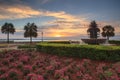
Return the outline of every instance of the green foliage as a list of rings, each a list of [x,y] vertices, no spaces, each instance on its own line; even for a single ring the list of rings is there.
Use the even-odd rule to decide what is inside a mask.
[[[52,43],[63,44],[70,44],[70,42],[68,41],[49,41],[46,43]]]
[[[14,34],[15,30],[14,25],[11,23],[6,23],[2,26],[1,31],[2,33],[9,34],[9,33]]]
[[[9,74],[9,78],[10,76],[12,78],[17,76],[17,73],[15,72],[10,72]]]
[[[109,43],[112,44],[120,45],[120,41],[118,40],[109,40]]]
[[[109,37],[113,37],[115,35],[114,31],[116,30],[113,29],[115,28],[110,25],[107,25],[103,27],[102,30],[103,30],[102,35],[103,37],[107,37],[108,41],[109,39]]]
[[[25,76],[30,73],[30,70],[26,69],[22,71],[24,72],[23,73]]]
[[[108,46],[92,45],[83,45],[67,44],[53,44],[45,43],[47,44],[43,43],[45,44],[40,44],[36,45],[37,50],[43,52],[47,53],[54,54],[62,56],[73,57],[82,58],[86,58],[94,60],[98,60],[111,61],[120,61],[120,47],[116,46]]]
[[[0,79],[1,80],[7,80],[7,77],[3,77],[1,78]]]
[[[5,34],[7,34],[7,43],[9,43],[9,34],[14,34],[15,30],[14,25],[11,23],[5,23],[1,28],[1,32]]]
[[[35,48],[35,45],[19,45],[18,47],[19,49],[24,48]]]
[[[25,37],[30,37],[30,41],[32,44],[32,37],[37,37],[38,36],[37,31],[37,26],[33,23],[26,23],[28,24],[24,26],[24,31],[25,29],[24,36]]]
[[[113,75],[114,74],[110,71],[105,71],[105,76],[109,77]]]
[[[0,71],[0,75],[4,74],[5,72],[6,71],[1,69]]]
[[[99,37],[98,34],[99,36],[100,30],[98,27],[98,26],[95,21],[92,21],[90,24],[88,29],[87,32],[90,37],[91,38],[95,38]]]
[[[36,46],[34,45],[20,45],[19,44],[18,49],[28,50],[29,51],[34,51],[36,48]]]

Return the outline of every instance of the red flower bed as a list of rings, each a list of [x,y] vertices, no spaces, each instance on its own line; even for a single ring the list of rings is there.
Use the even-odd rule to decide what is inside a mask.
[[[0,53],[0,80],[120,80],[120,62],[114,62],[116,63],[108,62],[92,61],[88,59],[81,59],[62,57],[56,56],[38,52],[30,52],[17,50],[14,50],[10,51],[5,51],[4,53]]]

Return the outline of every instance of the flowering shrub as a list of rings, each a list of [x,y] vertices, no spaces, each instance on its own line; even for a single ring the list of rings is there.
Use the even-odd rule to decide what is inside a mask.
[[[30,52],[18,50],[14,50],[10,51],[5,51],[3,55],[3,53],[0,53],[0,80],[120,80],[120,62],[113,62],[95,61],[88,59],[84,59],[70,58],[64,57],[48,54],[37,52]]]
[[[42,75],[38,75],[33,73],[31,73],[27,75],[26,79],[29,80],[44,80],[44,79]]]
[[[8,71],[8,78],[14,80],[18,80],[19,78],[20,72],[19,71],[15,69],[12,69]]]

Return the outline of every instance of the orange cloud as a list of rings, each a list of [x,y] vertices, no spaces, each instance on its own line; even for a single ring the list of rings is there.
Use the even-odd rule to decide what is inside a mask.
[[[21,5],[13,5],[9,6],[5,5],[0,5],[0,17],[1,21],[3,19],[17,19],[26,18],[38,16],[46,16],[50,17],[48,16],[56,18],[58,21],[58,19],[66,21],[83,21],[83,18],[78,18],[78,16],[75,16],[67,13],[63,11],[56,12],[52,11],[42,10],[36,10],[30,7],[31,6]]]
[[[50,35],[48,34],[45,35],[47,36],[51,36],[60,35],[64,37],[67,36],[71,36],[79,34],[86,34],[85,31],[85,29],[81,27],[85,27],[84,25],[88,24],[88,22],[85,18],[76,16],[74,15],[69,14],[63,11],[56,12],[52,11],[42,10],[36,10],[28,6],[18,5],[16,5],[12,6],[4,6],[5,9],[3,9],[2,5],[0,8],[1,13],[0,11],[0,19],[17,19],[26,18],[38,16],[44,16],[53,17],[56,19],[48,22],[45,22],[44,26],[45,24],[45,26],[53,24],[52,25],[54,26],[48,26],[47,29],[46,33],[50,33]],[[2,11],[5,14],[1,14]],[[17,30],[17,32],[20,32],[20,30]],[[58,32],[53,32],[56,31]]]
[[[40,11],[35,10],[28,6],[20,5],[6,6],[2,6],[1,4],[0,9],[0,20],[7,19],[16,19],[27,18],[40,15],[41,14]]]

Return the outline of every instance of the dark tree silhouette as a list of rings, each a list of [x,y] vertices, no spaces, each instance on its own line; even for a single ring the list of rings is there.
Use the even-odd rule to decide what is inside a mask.
[[[115,28],[110,25],[107,25],[103,27],[102,30],[103,30],[102,35],[103,37],[107,37],[107,40],[109,40],[109,37],[113,37],[115,35],[114,31],[116,30],[113,29]]]
[[[1,28],[1,32],[5,34],[7,34],[7,43],[9,43],[9,34],[14,34],[15,30],[14,25],[12,23],[8,23],[6,22]]]
[[[37,26],[33,23],[26,23],[28,24],[24,26],[24,31],[25,29],[24,36],[25,37],[30,37],[30,43],[32,43],[32,37],[37,37]]]
[[[87,31],[88,35],[90,35],[90,38],[94,38],[96,39],[100,36],[98,36],[100,33],[100,28],[99,30],[98,26],[95,21],[92,21],[89,26],[88,30]]]

